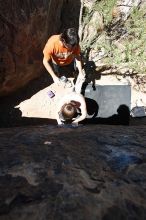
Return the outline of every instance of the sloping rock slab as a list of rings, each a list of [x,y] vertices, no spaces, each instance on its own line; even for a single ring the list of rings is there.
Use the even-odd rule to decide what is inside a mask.
[[[79,219],[89,220],[129,219],[142,220],[146,219],[146,126],[105,126],[93,125],[91,126],[83,126],[76,128],[59,128],[55,126],[22,127],[7,129],[0,129],[0,219],[3,220],[27,220],[63,220],[70,220]]]

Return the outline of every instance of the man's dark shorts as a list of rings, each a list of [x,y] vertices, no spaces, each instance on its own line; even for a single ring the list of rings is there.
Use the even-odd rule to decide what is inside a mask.
[[[68,65],[64,66],[60,66],[56,64],[55,65],[52,61],[52,67],[54,71],[58,76],[58,77],[65,76],[68,78],[69,77],[76,77],[77,71],[77,69],[74,61]]]

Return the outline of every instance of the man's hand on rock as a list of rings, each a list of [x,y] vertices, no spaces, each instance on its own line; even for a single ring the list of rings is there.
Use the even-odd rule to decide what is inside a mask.
[[[60,85],[60,80],[57,76],[53,78],[53,80],[56,85]]]

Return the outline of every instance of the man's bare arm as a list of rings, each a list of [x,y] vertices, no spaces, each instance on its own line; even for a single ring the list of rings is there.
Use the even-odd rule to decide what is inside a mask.
[[[83,84],[85,80],[85,72],[82,68],[82,64],[79,56],[78,58],[77,56],[76,61],[76,65],[79,71],[79,72],[75,85],[75,90],[78,94],[81,93],[81,89]]]
[[[75,58],[76,62],[76,65],[78,69],[79,73],[79,76],[82,78],[84,75],[82,67],[81,57],[80,56],[76,56],[76,60]]]
[[[54,72],[50,64],[46,58],[44,56],[43,61],[43,65],[44,65],[46,69],[50,74],[53,79],[54,83],[58,83],[57,84],[59,83],[59,79]]]
[[[81,104],[80,108],[81,110],[81,116],[77,118],[71,123],[74,123],[72,124],[77,123],[85,119],[87,115],[87,110],[85,101],[84,97],[80,97],[80,100],[79,100]]]
[[[60,118],[59,114],[60,110],[60,107],[59,109],[60,105],[58,108],[57,106],[56,114],[56,118],[58,125],[62,125],[63,123]]]

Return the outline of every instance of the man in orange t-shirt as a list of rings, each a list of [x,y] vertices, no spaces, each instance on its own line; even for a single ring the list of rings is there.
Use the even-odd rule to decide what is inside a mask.
[[[61,69],[68,66],[74,66],[74,61],[79,73],[78,75],[77,82],[82,81],[83,84],[84,80],[85,77],[82,68],[80,52],[79,39],[78,34],[75,28],[71,28],[64,30],[64,32],[59,35],[54,35],[49,38],[44,48],[43,53],[44,54],[43,63],[45,67],[52,77],[54,82],[55,83],[59,84],[60,83],[59,78],[60,77],[62,73]]]

